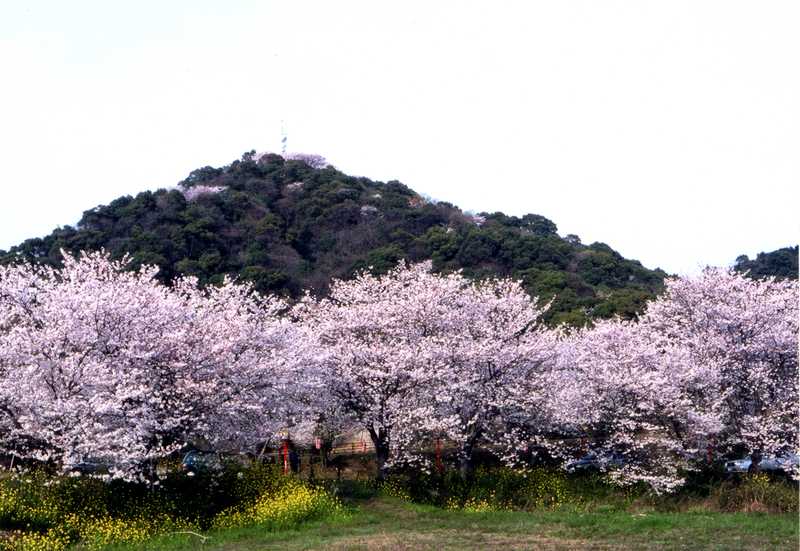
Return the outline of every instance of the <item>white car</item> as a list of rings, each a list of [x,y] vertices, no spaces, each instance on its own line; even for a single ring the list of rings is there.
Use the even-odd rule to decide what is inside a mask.
[[[797,469],[800,462],[800,456],[797,454],[788,454],[780,457],[764,457],[759,464],[759,470],[764,471],[778,471],[789,472]],[[725,469],[727,473],[743,473],[748,472],[752,463],[751,457],[749,457],[725,462]]]

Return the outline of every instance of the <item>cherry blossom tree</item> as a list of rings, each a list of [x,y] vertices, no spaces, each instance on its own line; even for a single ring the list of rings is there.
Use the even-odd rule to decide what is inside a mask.
[[[226,188],[222,186],[195,185],[187,188],[181,187],[178,188],[188,202],[194,201],[199,197],[205,195],[211,195],[219,193],[225,190]]]
[[[718,450],[727,454],[750,453],[755,470],[763,456],[777,456],[798,450],[798,282],[771,278],[754,280],[726,269],[710,268],[697,277],[668,280],[664,295],[649,305],[647,313],[641,321],[660,348],[683,347],[694,370],[709,365],[715,370],[708,376],[715,386],[709,392],[717,400],[716,409],[721,425],[720,429],[709,436],[716,440]]]
[[[148,461],[169,454],[194,439],[215,443],[253,441],[282,421],[281,400],[275,398],[293,377],[304,351],[292,325],[277,316],[285,306],[280,300],[257,297],[250,288],[226,280],[219,288],[199,289],[194,278],[180,279],[170,289],[155,281],[156,267],[143,267],[136,271],[124,271],[128,260],[112,261],[102,252],[71,257],[65,254],[63,270],[24,264],[0,268],[0,418],[7,431],[0,443],[37,459],[54,461],[66,469],[89,457],[110,463],[113,476],[140,477]]]
[[[562,406],[555,409],[564,426],[572,428],[573,442],[581,442],[586,445],[573,446],[596,454],[612,480],[622,484],[644,482],[657,492],[671,491],[683,484],[685,470],[690,468],[690,459],[698,454],[697,442],[720,425],[715,412],[713,366],[694,364],[682,343],[666,344],[654,342],[645,326],[617,320],[600,322],[592,328],[576,332],[562,341],[559,356],[561,386],[553,389],[555,399]]]
[[[528,296],[518,282],[503,280],[471,282],[459,274],[440,275],[432,274],[430,262],[409,266],[402,264],[383,277],[362,274],[353,281],[335,281],[329,298],[317,302],[307,298],[296,311],[317,333],[328,356],[325,366],[326,387],[332,400],[370,433],[376,450],[381,477],[389,465],[399,462],[419,462],[435,438],[445,438],[456,445],[464,474],[470,470],[473,451],[479,443],[489,445],[497,451],[508,446],[508,418],[525,413],[525,420],[531,420],[534,407],[544,396],[542,377],[554,357],[555,339],[539,322],[544,309]]]
[[[432,418],[434,405],[421,400],[425,386],[434,384],[441,367],[440,348],[431,346],[431,337],[439,333],[440,315],[449,307],[443,297],[448,287],[455,289],[461,284],[457,277],[439,277],[430,273],[430,263],[408,266],[402,264],[384,276],[378,277],[365,272],[348,281],[334,281],[328,298],[315,300],[308,296],[296,306],[295,313],[318,338],[326,353],[319,373],[327,392],[319,396],[321,409],[337,409],[367,430],[375,447],[379,479],[384,477],[391,461],[403,457],[410,442],[400,436],[409,434],[409,428]]]
[[[552,388],[558,402],[572,405],[561,410],[566,425],[572,417],[574,433],[588,438],[588,447],[602,456],[619,458],[610,476],[621,483],[644,481],[657,491],[671,491],[682,484],[685,470],[698,468],[705,459],[701,444],[713,442],[723,454],[751,453],[755,469],[763,455],[777,456],[797,450],[798,426],[798,283],[771,279],[755,281],[723,269],[709,269],[699,276],[667,280],[665,293],[650,305],[638,323],[608,321],[574,334],[562,343],[559,359],[562,386]]]
[[[540,319],[546,308],[541,306],[524,291],[519,282],[510,280],[489,280],[482,282],[471,282],[458,276],[452,276],[459,284],[448,297],[443,310],[439,314],[442,330],[434,345],[440,348],[441,372],[436,384],[430,386],[432,402],[436,404],[435,428],[457,447],[461,474],[465,478],[472,470],[472,456],[477,446],[482,445],[504,457],[513,458],[520,447],[525,448],[533,436],[549,429],[549,413],[545,404],[557,346],[556,332],[544,327]]]
[[[285,155],[285,160],[291,160],[300,161],[315,169],[319,169],[326,168],[329,164],[326,158],[322,155],[296,152],[292,152]]]

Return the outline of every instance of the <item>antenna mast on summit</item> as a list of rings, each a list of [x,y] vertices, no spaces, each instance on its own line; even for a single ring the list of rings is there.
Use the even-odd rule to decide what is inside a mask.
[[[281,121],[281,154],[285,159],[287,151],[287,144],[288,138],[285,123],[282,119]]]

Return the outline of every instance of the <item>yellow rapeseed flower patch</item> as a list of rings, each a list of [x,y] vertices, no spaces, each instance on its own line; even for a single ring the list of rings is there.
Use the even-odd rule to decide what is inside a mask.
[[[302,522],[315,519],[334,514],[342,514],[344,510],[340,502],[322,489],[309,486],[290,478],[285,485],[276,491],[260,495],[253,503],[240,507],[235,507],[222,512],[214,521],[214,526],[218,528],[227,528],[254,524],[263,525],[271,529],[280,529],[293,527]]]
[[[65,535],[49,532],[42,534],[35,532],[28,532],[14,531],[8,539],[0,543],[0,549],[12,551],[64,551],[69,546],[69,540]]]
[[[397,498],[406,501],[411,501],[411,494],[405,489],[401,483],[394,479],[390,479],[381,483],[380,488],[380,492],[382,496]]]
[[[125,497],[118,508],[110,506],[108,487],[101,482],[63,479],[39,473],[30,473],[0,481],[0,524],[6,531],[0,533],[0,551],[63,551],[75,544],[86,550],[99,550],[118,543],[142,544],[155,535],[185,531],[198,532],[209,526],[203,521],[210,520],[213,527],[228,528],[257,524],[270,529],[290,528],[306,521],[344,513],[341,503],[321,487],[305,483],[294,477],[287,477],[271,468],[256,466],[236,479],[229,491],[235,504],[212,519],[194,518],[191,522],[179,514],[184,511],[172,501],[170,494],[160,495],[155,492],[147,496]]]

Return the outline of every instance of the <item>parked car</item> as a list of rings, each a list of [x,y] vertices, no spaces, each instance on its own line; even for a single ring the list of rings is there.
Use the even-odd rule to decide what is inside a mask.
[[[246,466],[252,462],[252,456],[245,454],[228,453],[212,451],[192,450],[185,454],[181,464],[181,468],[186,474],[193,475],[203,473],[219,472],[223,470],[226,465],[233,464],[242,467]]]
[[[223,461],[221,455],[216,452],[212,452],[197,450],[193,450],[184,455],[181,465],[182,470],[190,476],[201,473],[205,473],[219,471],[223,470]]]
[[[579,459],[568,462],[565,467],[568,472],[595,470],[605,470],[610,468],[623,466],[626,462],[625,458],[621,454],[613,453],[604,453],[590,452]]]
[[[787,454],[787,455],[776,457],[763,457],[758,466],[761,471],[772,472],[789,472],[798,468],[800,464],[800,456],[797,454]],[[728,473],[744,473],[748,472],[752,464],[752,458],[749,456],[741,459],[727,461],[725,465],[725,471]]]
[[[96,458],[88,458],[71,466],[70,472],[74,474],[85,475],[91,475],[108,474],[111,465],[107,462]]]

